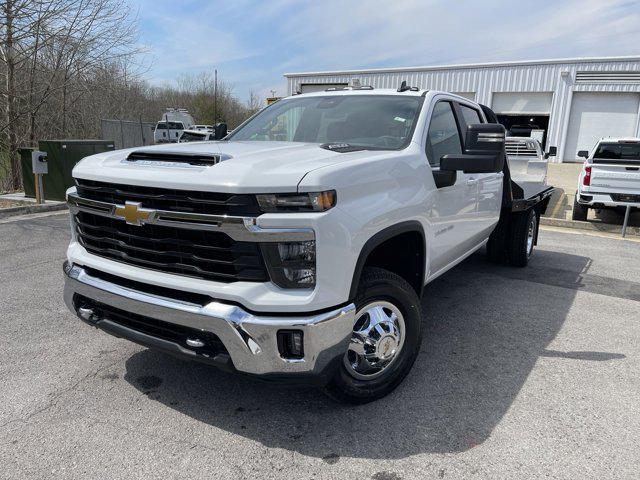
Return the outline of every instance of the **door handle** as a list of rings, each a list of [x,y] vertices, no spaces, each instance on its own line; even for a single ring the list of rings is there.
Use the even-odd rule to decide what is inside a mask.
[[[477,184],[478,180],[474,178],[470,178],[466,180],[466,185],[468,186],[472,186],[476,184]]]

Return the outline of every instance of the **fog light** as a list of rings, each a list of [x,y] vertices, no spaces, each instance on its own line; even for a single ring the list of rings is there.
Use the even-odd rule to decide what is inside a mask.
[[[281,330],[277,332],[278,349],[282,358],[289,359],[300,359],[304,357],[303,338],[303,332],[300,330]]]

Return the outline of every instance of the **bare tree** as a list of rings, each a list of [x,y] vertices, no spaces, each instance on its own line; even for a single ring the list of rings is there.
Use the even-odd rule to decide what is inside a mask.
[[[219,79],[217,87],[217,116],[214,110],[214,77],[212,72],[180,76],[171,86],[157,87],[149,85],[142,77],[146,60],[137,43],[137,19],[125,0],[0,0],[0,191],[20,188],[20,163],[16,152],[20,146],[35,146],[38,138],[95,138],[100,136],[100,120],[104,118],[159,120],[167,107],[188,108],[199,122],[214,123],[214,116],[226,121],[230,127],[236,126],[260,107],[260,100],[253,92],[246,104],[235,98],[231,84]]]
[[[16,151],[20,141],[34,144],[42,111],[54,104],[58,106],[60,114],[53,116],[58,133],[63,137],[68,133],[69,105],[73,105],[83,96],[92,93],[86,88],[87,79],[93,77],[97,71],[113,63],[131,63],[140,50],[136,45],[137,22],[125,0],[2,0],[0,4],[3,20],[0,26],[2,33],[0,40],[0,70],[4,76],[2,96],[5,104],[1,128],[4,133],[1,149],[9,159],[9,187],[18,188],[20,181],[20,171]],[[20,132],[27,132],[26,138],[18,136]],[[123,70],[131,75],[131,68]],[[28,119],[24,126],[25,115]]]

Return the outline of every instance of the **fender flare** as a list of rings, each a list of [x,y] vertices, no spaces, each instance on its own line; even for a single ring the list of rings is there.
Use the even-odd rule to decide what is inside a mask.
[[[420,267],[420,291],[416,292],[421,298],[421,291],[424,286],[424,282],[426,263],[426,238],[423,226],[420,222],[414,220],[403,222],[387,227],[373,235],[364,245],[361,250],[354,270],[349,296],[350,300],[356,297],[359,280],[366,261],[372,251],[384,242],[404,233],[415,232],[419,233],[422,239],[422,255],[423,261]]]

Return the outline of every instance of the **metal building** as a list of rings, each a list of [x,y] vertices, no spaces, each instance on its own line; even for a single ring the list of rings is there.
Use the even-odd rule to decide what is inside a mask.
[[[583,161],[577,157],[578,150],[590,150],[601,136],[632,137],[640,136],[640,56],[634,57],[612,57],[510,62],[441,66],[296,73],[286,74],[289,94],[322,90],[331,87],[357,84],[383,88],[397,88],[404,79],[411,86],[453,92],[489,106],[497,113],[500,120],[506,127],[522,130],[527,128],[541,130],[544,147],[556,146],[558,154],[554,161]]]

